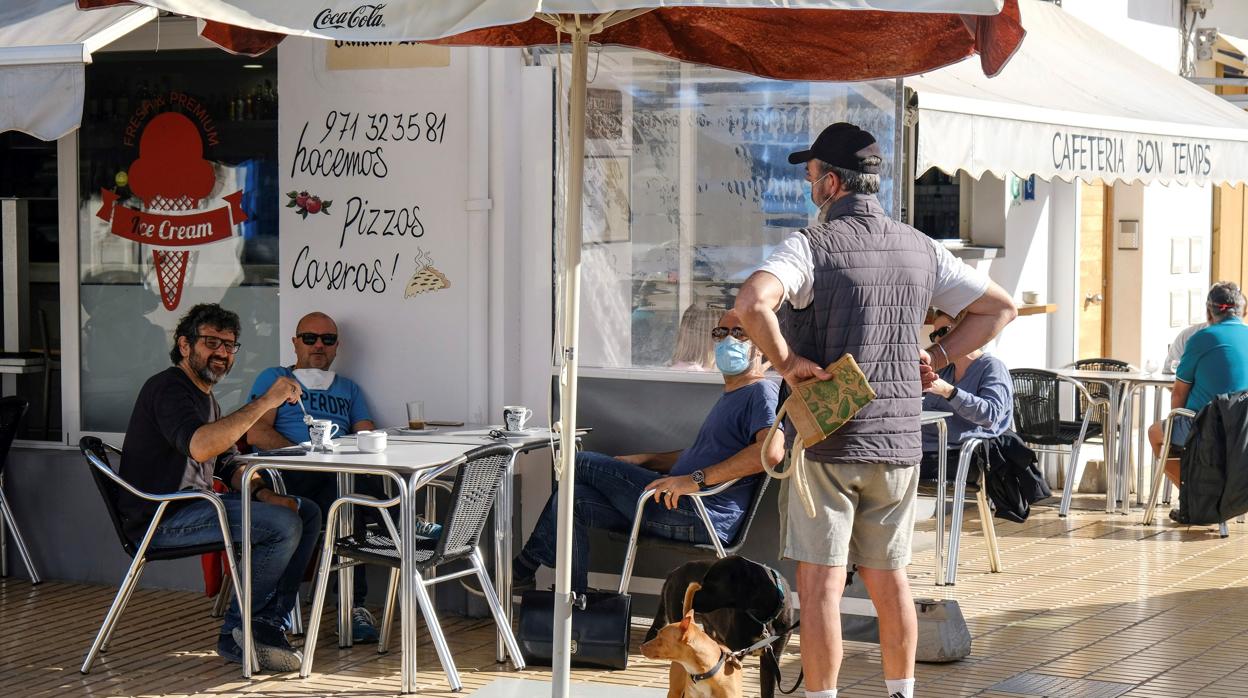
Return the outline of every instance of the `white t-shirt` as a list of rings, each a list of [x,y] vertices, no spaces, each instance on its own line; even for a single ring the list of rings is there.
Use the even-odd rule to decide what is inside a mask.
[[[791,234],[778,246],[758,270],[768,272],[780,280],[785,290],[785,297],[795,309],[802,309],[809,305],[813,298],[814,268],[813,256],[807,237],[799,231]],[[936,282],[933,290],[932,305],[951,315],[956,315],[981,296],[988,289],[989,279],[977,273],[974,269],[957,258],[940,243],[929,238],[936,252]]]
[[[1181,359],[1187,343],[1194,334],[1199,331],[1209,326],[1207,322],[1197,323],[1182,330],[1176,337],[1173,342],[1169,345],[1165,365],[1161,367],[1164,373],[1171,374],[1174,372],[1171,367]]]

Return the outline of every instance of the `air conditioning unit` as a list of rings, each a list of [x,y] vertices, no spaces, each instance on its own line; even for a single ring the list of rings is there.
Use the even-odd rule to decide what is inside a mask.
[[[1186,0],[1186,9],[1195,12],[1205,12],[1213,8],[1214,0]]]

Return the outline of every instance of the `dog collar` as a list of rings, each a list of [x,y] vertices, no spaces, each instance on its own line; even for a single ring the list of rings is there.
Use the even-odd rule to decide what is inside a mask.
[[[690,674],[689,679],[695,683],[708,679],[714,676],[719,672],[730,655],[731,654],[721,648],[721,653],[718,662],[712,668],[705,672],[700,674]]]
[[[777,572],[769,567],[766,567],[779,593],[780,598],[774,611],[767,619],[759,619],[748,609],[746,609],[747,616],[752,620],[765,628],[770,627],[773,622],[777,619],[784,609],[784,602],[786,594],[784,587]]]

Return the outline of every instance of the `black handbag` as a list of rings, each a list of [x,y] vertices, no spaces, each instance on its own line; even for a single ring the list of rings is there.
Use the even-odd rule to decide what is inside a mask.
[[[585,609],[572,608],[571,664],[575,666],[620,669],[627,669],[631,619],[631,597],[627,594],[607,592],[587,592]],[[529,590],[523,594],[518,638],[526,661],[529,665],[546,666],[551,665],[554,631],[553,625],[554,591]]]

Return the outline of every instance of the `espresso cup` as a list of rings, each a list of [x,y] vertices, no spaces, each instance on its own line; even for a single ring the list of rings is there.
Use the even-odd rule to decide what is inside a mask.
[[[360,451],[371,453],[381,453],[387,448],[387,434],[383,431],[375,431],[365,430],[356,433],[357,446]]]
[[[337,434],[340,429],[339,425],[327,419],[314,419],[309,426],[309,438],[311,446],[314,450],[329,450],[332,446],[331,439]]]
[[[518,406],[504,406],[503,411],[504,425],[507,431],[518,432],[524,430],[526,422],[532,417],[532,410],[525,407],[516,405]]]

